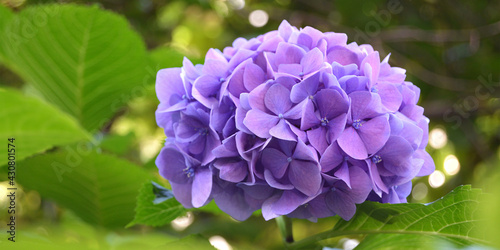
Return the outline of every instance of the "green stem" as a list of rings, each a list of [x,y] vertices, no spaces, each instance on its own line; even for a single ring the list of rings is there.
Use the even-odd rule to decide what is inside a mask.
[[[294,242],[292,228],[292,219],[286,216],[280,216],[276,218],[276,220],[278,227],[280,230],[283,240],[286,244],[289,244]]]

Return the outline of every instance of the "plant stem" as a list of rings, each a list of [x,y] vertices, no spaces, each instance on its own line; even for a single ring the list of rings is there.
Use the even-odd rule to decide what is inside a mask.
[[[283,240],[286,244],[289,244],[294,242],[292,228],[292,219],[286,216],[280,216],[276,218],[276,220],[278,227],[280,230]]]

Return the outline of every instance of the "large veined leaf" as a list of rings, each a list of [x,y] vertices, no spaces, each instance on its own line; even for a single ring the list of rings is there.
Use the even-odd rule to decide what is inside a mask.
[[[104,125],[121,106],[149,83],[144,81],[149,61],[143,42],[137,34],[132,30],[125,19],[111,12],[102,10],[95,6],[91,7],[72,5],[42,5],[24,9],[8,23],[1,37],[0,45],[5,52],[5,64],[21,76],[28,83],[33,85],[43,96],[47,101],[54,104],[67,113],[75,117],[83,127],[90,131],[94,131]]]
[[[417,250],[426,249],[430,250],[451,249],[461,248],[470,245],[469,242],[435,235],[407,234],[374,234],[366,237],[355,249],[358,250],[370,250],[374,249],[381,250],[397,250],[401,249],[410,250]]]
[[[67,148],[59,152],[32,157],[20,162],[17,171],[17,180],[26,188],[37,190],[43,197],[51,199],[71,210],[85,221],[93,225],[98,225],[106,227],[123,227],[134,218],[134,210],[136,198],[143,183],[149,179],[149,175],[137,166],[126,161],[107,155],[99,154],[89,150]]]
[[[142,187],[137,198],[137,202],[135,218],[128,226],[139,224],[154,226],[158,226],[165,225],[187,211],[178,201],[174,199],[172,195],[161,197],[156,196],[161,195],[161,191],[168,191],[157,184],[147,182]],[[160,203],[155,204],[155,200],[158,200],[158,198],[162,199]],[[158,193],[155,195],[154,189],[160,189]]]
[[[0,147],[1,152],[7,152],[8,142],[8,138],[15,138],[11,143],[10,149],[15,149],[15,157],[18,161],[36,153],[42,152],[54,146],[66,144],[91,138],[78,124],[73,118],[53,107],[35,98],[24,96],[16,91],[0,89],[0,128],[0,138],[3,140]],[[7,164],[7,157],[0,157],[0,166]]]
[[[350,221],[339,221],[332,230],[305,239],[289,245],[294,248],[299,248],[319,240],[344,235],[369,234],[387,234],[389,235],[373,237],[374,242],[385,241],[384,238],[394,234],[417,235],[424,237],[442,240],[444,242],[451,242],[459,245],[482,244],[486,243],[484,236],[477,225],[479,219],[478,206],[482,192],[478,189],[473,189],[469,186],[460,186],[442,198],[430,204],[384,204],[372,202],[366,202],[358,206],[356,214]]]

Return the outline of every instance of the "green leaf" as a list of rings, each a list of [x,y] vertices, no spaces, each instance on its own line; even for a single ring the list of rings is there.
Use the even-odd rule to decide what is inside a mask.
[[[155,187],[152,182],[147,182],[142,187],[137,198],[137,205],[135,211],[136,211],[134,220],[127,225],[127,228],[136,224],[140,224],[152,226],[161,226],[166,224],[170,222],[179,216],[185,213],[186,211],[182,205],[174,199],[167,199],[159,204],[155,204],[154,202],[156,198],[154,191]]]
[[[70,212],[65,212],[58,218],[57,223],[50,221],[39,221],[35,223],[23,223],[22,227],[16,234],[16,241],[11,248],[4,247],[1,249],[25,249],[70,250],[107,249],[121,250],[148,249],[153,249],[171,242],[178,240],[178,238],[161,232],[119,229],[104,229],[85,223]],[[10,243],[6,240],[10,236],[6,229],[0,232],[0,245],[6,245]]]
[[[129,152],[133,145],[134,141],[136,138],[133,132],[131,132],[125,135],[120,135],[112,134],[105,136],[99,145],[102,149],[115,154],[119,156],[123,156]]]
[[[93,225],[98,225],[106,227],[123,227],[134,218],[135,200],[143,183],[149,179],[149,175],[137,166],[126,161],[111,156],[99,154],[87,149],[66,147],[64,151],[32,157],[20,163],[17,169],[17,179],[25,188],[37,190],[43,197],[51,199],[71,210],[85,221]]]
[[[369,250],[373,249],[384,250],[397,250],[401,249],[410,250],[433,249],[457,249],[457,247],[464,247],[470,245],[469,242],[458,239],[443,237],[435,235],[402,234],[374,234],[366,237],[355,249],[358,250]]]
[[[154,182],[152,182],[153,186],[153,192],[155,196],[155,198],[153,201],[153,202],[155,205],[161,203],[174,197],[173,191],[170,190]]]
[[[217,205],[214,200],[213,200],[208,203],[208,204],[198,208],[193,208],[192,210],[196,211],[200,211],[213,214],[215,215],[219,215],[229,217],[231,216],[229,215],[220,209]],[[252,215],[260,217],[261,215],[262,214],[260,209],[253,212]]]
[[[150,82],[143,81],[150,63],[142,40],[131,28],[124,18],[108,11],[101,10],[95,6],[91,7],[72,5],[58,5],[31,6],[22,11],[6,24],[6,28],[1,36],[0,46],[5,50],[6,64],[40,92],[46,100],[77,119],[86,130],[93,131],[102,127],[123,104],[138,92],[143,91]]]
[[[482,192],[478,189],[473,189],[469,186],[460,186],[442,198],[430,204],[384,204],[373,202],[366,202],[358,206],[356,214],[350,221],[339,221],[332,230],[305,239],[290,245],[294,248],[299,248],[311,244],[320,240],[343,235],[369,234],[391,234],[420,235],[438,238],[444,241],[459,243],[460,245],[481,244],[487,243],[477,226],[479,216],[478,212],[478,206]],[[384,236],[379,236],[375,239],[382,242]]]
[[[492,243],[491,245],[500,250],[500,212],[500,168],[498,168],[498,162],[494,161],[484,162],[487,164],[491,163],[492,164],[490,169],[487,173],[488,178],[481,178],[476,181],[485,187],[485,195],[484,202],[482,202],[479,213],[481,214],[482,223],[480,225],[481,228],[486,228],[485,233],[485,237]]]
[[[81,140],[90,139],[90,137],[77,123],[73,118],[51,106],[42,102],[35,98],[24,96],[16,91],[0,89],[0,121],[0,139],[4,140],[0,145],[0,150],[7,153],[7,138],[15,138],[14,144],[16,151],[16,160],[21,160],[33,154],[42,152],[57,145],[64,145]],[[0,157],[0,166],[7,164],[7,157]]]

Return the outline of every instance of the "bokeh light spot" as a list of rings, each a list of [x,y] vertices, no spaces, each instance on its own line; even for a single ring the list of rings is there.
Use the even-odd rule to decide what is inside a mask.
[[[418,183],[413,187],[412,194],[413,199],[417,200],[421,200],[423,199],[427,196],[428,192],[428,188],[426,184],[421,182],[419,183]]]
[[[460,170],[460,163],[458,159],[455,155],[449,155],[445,157],[444,164],[444,168],[445,172],[449,175],[453,175],[457,174]]]
[[[358,246],[360,242],[358,240],[354,239],[349,239],[345,241],[344,241],[343,245],[343,249],[346,250],[351,250]]]
[[[216,235],[209,238],[209,240],[210,244],[219,250],[232,250],[232,248],[229,244],[223,237]]]
[[[194,219],[194,215],[190,212],[189,212],[184,216],[182,216],[177,218],[171,222],[171,224],[172,228],[178,231],[181,231],[185,229],[193,223]]]
[[[435,128],[431,130],[429,134],[429,142],[430,146],[436,149],[439,149],[445,146],[446,145],[448,140],[447,135],[445,130],[441,128]]]
[[[4,204],[3,204],[6,200],[7,202],[7,194],[8,194],[7,192],[8,182],[1,182],[0,185],[0,205],[3,207]]]
[[[261,10],[255,10],[251,12],[249,16],[249,20],[250,24],[256,27],[261,27],[267,24],[269,17],[267,13],[265,11]]]
[[[444,184],[445,180],[445,176],[444,173],[438,170],[435,170],[429,177],[429,184],[432,188],[436,188],[440,187]]]
[[[230,6],[234,9],[238,10],[244,8],[245,4],[245,0],[229,0],[228,2]]]

